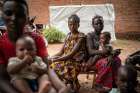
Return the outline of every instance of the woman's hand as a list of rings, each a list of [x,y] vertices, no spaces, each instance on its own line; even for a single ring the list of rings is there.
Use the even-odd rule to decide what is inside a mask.
[[[61,56],[54,56],[52,57],[48,57],[48,63],[50,64],[56,61],[54,60],[58,60],[56,59],[60,57]]]
[[[52,58],[49,57],[47,61],[48,61],[49,65],[52,61]]]
[[[53,63],[54,62],[54,58],[50,57],[48,59],[48,63],[49,65]]]

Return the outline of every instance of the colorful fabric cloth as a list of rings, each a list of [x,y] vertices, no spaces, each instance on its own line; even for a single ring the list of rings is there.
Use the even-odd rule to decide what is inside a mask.
[[[72,58],[65,61],[57,62],[51,64],[51,66],[56,72],[60,77],[61,78],[68,80],[72,80],[72,81],[77,79],[77,75],[78,75],[80,69],[79,68],[79,64],[82,60],[83,62],[83,60],[85,56],[85,42],[82,42],[82,45],[79,50]],[[65,42],[64,43],[64,52],[63,56],[64,56],[70,53],[73,49],[77,43],[80,38],[85,38],[85,35],[82,33],[78,33],[80,34],[73,35],[70,33],[69,33],[66,38]]]
[[[11,57],[12,57],[16,56],[15,49],[15,45],[10,41],[8,37],[8,33],[5,33],[4,35],[0,37],[0,64],[7,64],[8,63],[8,59]],[[48,56],[47,49],[46,45],[45,44],[44,38],[38,34],[33,32],[25,32],[24,34],[32,37],[35,41],[37,49],[37,55],[43,58],[43,57],[47,57]]]
[[[115,57],[112,65],[113,66],[109,65],[108,58],[106,57],[107,58],[103,58],[97,61],[96,66],[97,71],[96,84],[100,85],[105,87],[112,88],[113,80],[117,81],[116,80],[117,76],[117,71],[121,64],[121,61],[119,57]]]

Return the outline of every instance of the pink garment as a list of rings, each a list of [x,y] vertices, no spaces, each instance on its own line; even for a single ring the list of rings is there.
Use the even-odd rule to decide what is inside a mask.
[[[110,67],[108,64],[107,57],[105,58],[103,58],[97,61],[96,66],[97,71],[96,84],[97,84],[101,85],[105,87],[112,88],[112,86],[113,78],[116,82],[117,72],[118,69],[121,65],[121,61],[119,57],[115,57],[114,60],[113,70],[111,65]]]

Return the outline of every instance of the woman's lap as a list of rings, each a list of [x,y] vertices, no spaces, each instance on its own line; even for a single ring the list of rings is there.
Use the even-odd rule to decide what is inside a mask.
[[[97,73],[98,71],[97,76],[96,83],[99,84],[100,84],[106,87],[110,87],[111,88],[112,87],[113,77],[116,82],[116,76],[117,78],[116,74],[117,76],[117,72],[116,72],[118,68],[119,68],[121,63],[120,64],[120,59],[117,57],[115,57],[113,63],[115,65],[107,65],[109,64],[107,58],[103,58],[97,61],[99,62],[96,63]]]
[[[51,64],[52,70],[53,68],[58,75],[59,77],[60,75],[60,79],[62,76],[62,78],[67,80],[72,79],[77,79],[77,77],[79,73],[79,68],[77,64],[74,64],[70,62],[69,63],[59,62],[55,62],[57,63],[53,63]]]
[[[12,85],[10,82],[10,78],[7,72],[5,64],[0,64],[0,92],[5,93],[19,93]]]
[[[11,84],[9,80],[5,79],[1,79],[0,77],[0,92],[5,93],[20,93],[17,91],[18,90],[14,88],[12,84]]]

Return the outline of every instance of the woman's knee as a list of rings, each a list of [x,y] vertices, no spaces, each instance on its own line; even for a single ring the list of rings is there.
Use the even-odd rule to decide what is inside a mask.
[[[0,93],[21,93],[13,86],[11,85],[13,84],[9,83],[11,82],[6,80],[0,79]]]

